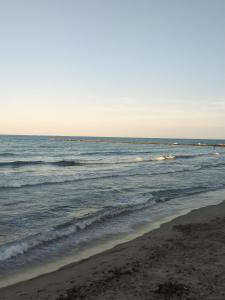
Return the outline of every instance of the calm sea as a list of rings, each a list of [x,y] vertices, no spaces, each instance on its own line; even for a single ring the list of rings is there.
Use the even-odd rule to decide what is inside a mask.
[[[57,137],[9,136],[0,136],[0,277],[11,270],[20,269],[32,264],[37,265],[47,261],[53,261],[61,257],[75,253],[81,249],[89,248],[95,241],[107,239],[118,234],[127,234],[135,230],[135,226],[158,221],[183,209],[190,209],[214,202],[213,197],[200,197],[208,191],[216,192],[225,188],[225,148],[219,147],[214,149],[213,144],[225,144],[225,141],[207,140],[155,139],[109,138]]]

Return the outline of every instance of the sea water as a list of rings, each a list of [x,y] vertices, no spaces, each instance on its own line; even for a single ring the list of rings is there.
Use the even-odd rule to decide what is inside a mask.
[[[81,251],[86,251],[92,247],[95,242],[113,239],[118,235],[127,236],[133,232],[138,225],[159,222],[179,212],[218,202],[217,192],[225,188],[225,148],[212,146],[225,144],[224,140],[151,139],[117,138],[22,136],[0,136],[0,281],[16,271],[26,270],[27,266],[38,266],[56,262],[66,257],[70,257]],[[210,197],[201,197],[210,191]]]

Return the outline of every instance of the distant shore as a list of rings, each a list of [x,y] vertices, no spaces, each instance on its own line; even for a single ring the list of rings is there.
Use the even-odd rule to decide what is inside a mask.
[[[160,228],[131,241],[117,246],[112,249],[99,254],[77,263],[72,264],[54,272],[4,288],[0,289],[0,300],[8,300],[47,299],[51,300],[60,299],[70,300],[75,299],[151,299],[203,299],[214,300],[225,299],[225,210],[225,201],[220,204],[209,206],[195,210],[170,222],[163,224]]]
[[[50,137],[51,139],[56,140],[63,141],[82,142],[104,143],[113,143],[132,144],[141,144],[158,145],[177,146],[184,146],[203,147],[225,147],[225,144],[210,144],[198,142],[199,143],[190,143],[188,144],[176,142],[171,143],[165,142],[166,143],[161,142],[157,142],[139,141],[130,141],[122,140],[122,138],[117,139],[119,140],[105,139],[85,139],[77,138],[57,137]]]

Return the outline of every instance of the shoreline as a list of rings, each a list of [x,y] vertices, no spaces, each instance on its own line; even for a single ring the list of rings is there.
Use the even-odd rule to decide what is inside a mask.
[[[178,217],[185,215],[195,209],[198,209],[204,207],[221,203],[224,198],[225,200],[225,189],[220,189],[216,191],[210,191],[203,193],[197,194],[193,197],[187,196],[160,203],[161,208],[158,207],[154,213],[154,205],[152,208],[152,215],[149,220],[143,223],[135,224],[130,231],[126,231],[106,236],[96,240],[91,241],[88,245],[85,245],[73,254],[66,253],[61,257],[56,257],[55,259],[48,261],[47,258],[43,261],[37,264],[30,264],[22,268],[11,270],[5,274],[1,274],[0,281],[0,289],[9,286],[17,284],[21,282],[31,280],[37,277],[51,273],[70,265],[104,252],[113,248],[116,246],[133,240],[160,227],[162,224],[167,223]],[[159,209],[160,215],[158,212]]]
[[[49,263],[44,263],[38,266],[27,267],[21,271],[20,269],[15,271],[12,279],[11,274],[7,275],[7,279],[1,280],[0,283],[0,290],[23,282],[29,281],[41,276],[47,275],[60,270],[81,262],[95,256],[110,250],[122,244],[130,242],[154,230],[159,229],[162,224],[167,223],[173,220],[178,217],[182,216],[190,212],[190,209],[183,209],[178,214],[166,216],[159,220],[151,223],[146,223],[135,225],[132,232],[124,232],[120,234],[116,235],[108,236],[101,240],[94,241],[90,243],[88,248],[81,248],[77,254],[66,256],[65,257]]]
[[[161,224],[160,228],[151,231],[130,241],[118,245],[110,249],[82,260],[63,267],[56,271],[6,287],[0,289],[0,296],[2,300],[15,300],[38,299],[42,300],[47,299],[51,300],[60,299],[68,300],[73,299],[178,299],[176,298],[165,298],[167,293],[177,297],[182,294],[183,300],[188,295],[195,299],[214,299],[212,293],[214,278],[225,278],[225,271],[221,270],[225,260],[225,246],[224,242],[225,236],[225,200],[222,203],[208,206],[193,210],[185,215],[180,216],[168,222]],[[220,282],[220,286],[215,289],[215,299],[224,299],[225,285]],[[209,238],[208,234],[216,241],[212,242]],[[200,262],[203,258],[204,264]]]

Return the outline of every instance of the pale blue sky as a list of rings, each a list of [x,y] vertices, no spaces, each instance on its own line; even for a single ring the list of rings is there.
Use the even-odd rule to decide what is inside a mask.
[[[64,0],[0,0],[0,133],[33,134],[46,134],[163,137],[198,137],[225,138],[225,0]]]

